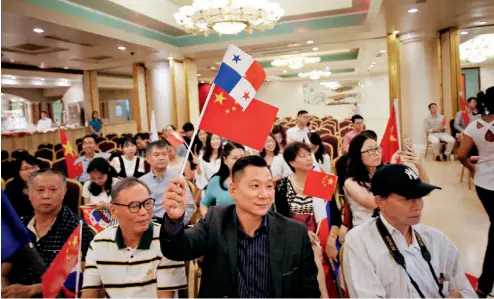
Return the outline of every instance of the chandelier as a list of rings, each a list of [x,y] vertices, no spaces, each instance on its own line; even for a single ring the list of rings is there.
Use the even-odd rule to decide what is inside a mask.
[[[324,86],[332,90],[336,90],[342,87],[342,85],[338,82],[320,82],[320,85]]]
[[[463,61],[473,63],[480,63],[486,61],[487,59],[494,58],[494,34],[484,34],[486,35],[481,35],[474,38],[465,42],[460,45],[460,59]]]
[[[332,74],[331,73],[330,71],[310,71],[312,72],[300,73],[298,75],[299,77],[304,78],[309,78],[313,80],[316,80],[321,78],[322,77],[328,77]]]
[[[283,16],[284,11],[278,3],[265,0],[194,0],[191,6],[182,6],[174,16],[176,22],[187,32],[195,35],[202,34],[207,37],[214,31],[220,34],[230,35],[237,34],[245,30],[246,32],[251,33],[255,30],[262,31],[273,28],[278,21]]]
[[[290,58],[286,58],[276,59],[271,62],[271,65],[276,67],[281,66],[287,66],[291,69],[298,69],[302,68],[305,64],[309,64],[316,63],[320,62],[320,57],[294,57]]]

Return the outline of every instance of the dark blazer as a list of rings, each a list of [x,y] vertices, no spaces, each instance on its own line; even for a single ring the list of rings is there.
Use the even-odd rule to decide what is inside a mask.
[[[160,234],[161,250],[166,258],[177,261],[187,261],[204,256],[199,297],[232,297],[237,298],[237,226],[234,220],[235,205],[224,205],[210,208],[205,218],[196,225],[183,231],[175,237],[168,234],[163,225]],[[271,288],[274,297],[303,297],[320,298],[320,292],[317,277],[318,270],[314,260],[314,256],[307,229],[304,225],[275,213],[269,212],[268,217],[268,240],[269,260],[271,275]]]

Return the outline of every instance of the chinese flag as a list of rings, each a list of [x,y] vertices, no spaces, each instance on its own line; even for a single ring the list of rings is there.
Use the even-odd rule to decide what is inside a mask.
[[[185,141],[181,135],[179,133],[175,132],[171,132],[166,139],[174,148],[178,148],[179,147],[183,144],[185,143]]]
[[[465,123],[467,126],[470,122],[470,118],[467,111],[466,110],[466,102],[464,97],[462,95],[461,97],[461,106],[462,116]]]
[[[265,144],[266,138],[270,132],[278,112],[278,108],[258,100],[254,98],[244,110],[230,95],[218,86],[214,85],[209,102],[205,108],[202,120],[199,126],[204,131],[221,136],[227,139],[255,149],[261,151]]]
[[[68,177],[72,179],[82,174],[83,172],[83,168],[81,163],[74,165],[74,163],[76,159],[76,155],[68,140],[67,136],[66,136],[64,131],[59,127],[59,129],[61,141],[63,148],[64,154],[67,170]]]
[[[309,196],[315,197],[328,200],[332,200],[333,195],[337,181],[337,176],[332,174],[328,174],[318,171],[310,170],[307,175],[304,187],[304,195]]]
[[[391,114],[389,119],[387,125],[385,132],[380,145],[383,149],[382,154],[382,162],[385,164],[390,163],[392,157],[400,148],[398,137],[398,129],[397,124],[396,109],[391,109]]]
[[[42,292],[44,298],[56,298],[61,290],[67,278],[79,261],[81,237],[81,223],[74,230],[62,248],[48,268],[42,277]]]

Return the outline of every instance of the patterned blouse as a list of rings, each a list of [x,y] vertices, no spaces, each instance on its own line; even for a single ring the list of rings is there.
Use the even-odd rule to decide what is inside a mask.
[[[286,178],[279,180],[276,186],[275,203],[277,212],[287,217],[290,217],[296,214],[314,214],[313,206],[313,202],[312,197],[309,196],[305,197],[298,194],[295,190],[288,176]]]

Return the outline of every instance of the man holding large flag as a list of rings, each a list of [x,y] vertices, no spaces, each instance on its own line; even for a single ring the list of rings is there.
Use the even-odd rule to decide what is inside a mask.
[[[74,230],[79,224],[80,218],[69,209],[62,204],[66,188],[66,183],[64,175],[58,171],[51,169],[43,169],[32,174],[29,181],[29,195],[34,211],[33,216],[22,219],[23,224],[27,227],[29,235],[46,266],[50,265],[71,235]],[[6,260],[2,260],[2,297],[27,297],[40,296],[42,292],[41,279],[42,274],[38,267],[34,264],[25,251],[19,251]],[[82,233],[82,261],[84,261],[89,244],[95,235],[84,223]]]

